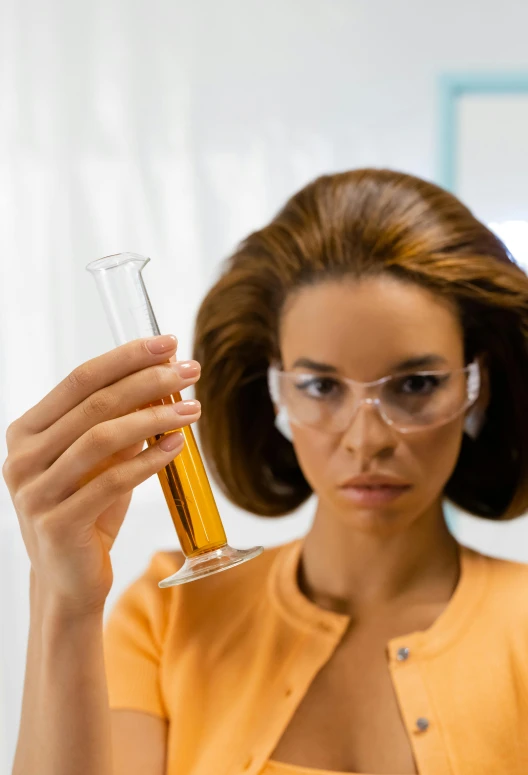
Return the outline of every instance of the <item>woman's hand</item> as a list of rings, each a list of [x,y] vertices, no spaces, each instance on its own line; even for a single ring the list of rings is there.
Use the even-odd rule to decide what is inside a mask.
[[[177,432],[166,437],[180,442],[172,451],[163,451],[158,444],[143,450],[145,439],[195,422],[200,416],[199,402],[148,406],[198,381],[200,368],[196,362],[166,362],[174,355],[177,344],[174,336],[135,340],[80,365],[37,404],[10,425],[6,434],[8,455],[2,470],[15,508],[30,561],[32,577],[42,597],[63,613],[73,615],[102,610],[113,581],[110,550],[121,527],[135,486],[161,470],[183,449],[183,435]],[[148,349],[151,343],[164,343],[166,348],[155,354]]]

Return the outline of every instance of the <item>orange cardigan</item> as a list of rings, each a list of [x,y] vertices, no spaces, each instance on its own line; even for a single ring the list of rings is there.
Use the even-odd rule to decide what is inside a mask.
[[[266,550],[258,558],[226,571],[192,583],[161,590],[156,584],[182,566],[184,556],[178,552],[154,553],[147,570],[121,594],[105,623],[104,643],[110,707],[142,710],[169,720],[167,775],[261,775],[273,769],[268,760],[315,675],[330,658],[348,626],[349,616],[321,609],[302,594],[295,580],[303,538]],[[445,610],[429,629],[389,640],[387,647],[390,674],[420,775],[528,775],[528,565],[491,558],[461,545],[461,577]]]

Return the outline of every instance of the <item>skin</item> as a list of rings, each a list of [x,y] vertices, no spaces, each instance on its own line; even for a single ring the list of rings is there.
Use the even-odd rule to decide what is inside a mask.
[[[464,413],[444,426],[403,435],[386,424],[374,406],[362,406],[346,431],[335,436],[292,424],[294,446],[299,463],[318,500],[314,522],[305,542],[301,562],[300,582],[307,597],[328,609],[352,614],[357,619],[379,606],[408,601],[449,600],[459,576],[458,546],[446,527],[441,505],[442,491],[456,465],[462,441]],[[280,327],[280,345],[284,370],[290,370],[297,359],[303,357],[334,366],[342,376],[363,381],[376,380],[391,373],[391,365],[413,356],[432,352],[444,357],[448,365],[437,368],[455,369],[464,367],[463,331],[452,303],[417,285],[383,275],[372,279],[330,281],[299,289],[285,302]],[[351,476],[367,473],[384,473],[399,477],[412,485],[411,489],[386,506],[377,509],[357,508],[337,488]],[[488,374],[482,366],[483,387],[478,402],[484,409],[489,400]]]
[[[387,664],[386,645],[389,640],[412,632],[427,630],[445,609],[460,579],[460,560],[457,545],[446,526],[441,507],[443,489],[455,467],[462,442],[464,414],[443,426],[403,435],[387,425],[373,406],[363,404],[345,432],[332,435],[292,424],[293,441],[298,461],[319,502],[312,526],[305,540],[298,569],[298,584],[305,595],[319,607],[350,615],[349,627],[331,657],[314,678],[270,758],[285,763],[340,772],[411,775],[417,771],[410,740],[402,719]],[[334,366],[341,376],[367,382],[389,375],[392,365],[414,356],[435,353],[447,359],[443,369],[464,367],[463,335],[454,306],[420,287],[385,276],[370,279],[330,281],[300,289],[287,299],[281,319],[279,342],[284,369],[288,371],[299,357]],[[339,492],[338,486],[352,476],[367,473],[388,474],[405,480],[412,488],[387,505],[373,509],[359,508]],[[482,389],[478,402],[483,410],[489,400],[489,377],[482,358]]]

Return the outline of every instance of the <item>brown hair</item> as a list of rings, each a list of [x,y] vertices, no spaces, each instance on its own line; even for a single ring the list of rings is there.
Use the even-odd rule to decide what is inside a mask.
[[[247,237],[225,264],[221,276],[203,300],[195,324],[194,357],[202,364],[202,376],[195,390],[204,410],[199,429],[204,454],[216,481],[230,500],[244,509],[263,516],[282,515],[295,510],[312,492],[300,469],[291,443],[277,432],[266,377],[269,362],[280,359],[278,334],[281,311],[288,294],[301,286],[343,276],[361,277],[383,272],[419,284],[455,302],[464,329],[466,364],[480,351],[488,354],[491,397],[482,431],[475,441],[464,434],[459,459],[443,493],[462,509],[485,518],[512,518],[528,510],[528,279],[498,237],[475,218],[455,196],[429,182],[390,170],[363,169],[319,177],[292,197],[268,225]]]

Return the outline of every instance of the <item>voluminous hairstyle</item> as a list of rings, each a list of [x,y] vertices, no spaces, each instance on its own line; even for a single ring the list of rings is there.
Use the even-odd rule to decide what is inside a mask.
[[[491,397],[482,431],[475,441],[464,434],[457,464],[443,492],[458,507],[481,517],[493,519],[516,517],[528,510],[528,279],[500,239],[471,213],[456,197],[436,185],[410,175],[382,169],[361,169],[317,178],[292,197],[267,226],[249,235],[223,265],[222,273],[201,304],[196,321],[193,356],[202,364],[202,376],[195,389],[203,411],[199,426],[202,449],[212,475],[229,499],[242,508],[262,516],[279,516],[293,511],[311,495],[311,489],[299,466],[292,444],[277,431],[266,376],[269,363],[280,359],[278,336],[281,312],[287,296],[298,288],[330,279],[359,278],[384,273],[421,286],[456,304],[463,330],[466,364],[477,354],[485,351],[489,368]]]

